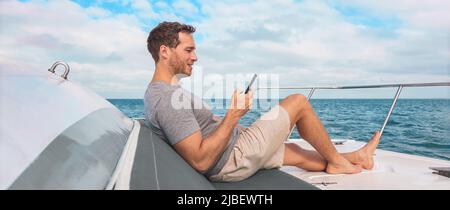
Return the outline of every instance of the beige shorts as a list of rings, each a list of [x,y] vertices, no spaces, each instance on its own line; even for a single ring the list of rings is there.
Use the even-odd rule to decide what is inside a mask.
[[[284,157],[284,142],[288,139],[290,132],[290,119],[286,110],[277,104],[268,112],[261,116],[258,120],[245,130],[241,130],[236,143],[227,161],[222,169],[218,174],[210,176],[209,179],[212,181],[233,182],[240,181],[249,177],[260,169],[265,169],[278,168],[282,166]]]

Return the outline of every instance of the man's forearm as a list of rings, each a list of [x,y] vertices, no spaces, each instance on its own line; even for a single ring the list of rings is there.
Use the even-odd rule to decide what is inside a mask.
[[[215,121],[220,123],[222,120],[220,117],[214,115],[213,118]],[[236,127],[242,130],[248,129],[247,128],[239,124],[237,124]]]
[[[200,146],[199,153],[202,158],[202,162],[208,166],[208,168],[218,159],[225,149],[226,145],[227,145],[232,134],[234,129],[239,121],[238,117],[231,116],[227,114],[216,129],[216,130],[211,133],[207,138],[203,140]]]

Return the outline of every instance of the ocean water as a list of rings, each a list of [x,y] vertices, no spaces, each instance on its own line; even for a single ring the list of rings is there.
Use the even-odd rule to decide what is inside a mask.
[[[450,160],[450,99],[399,99],[383,134],[379,148],[391,151],[443,159]],[[391,99],[312,99],[311,104],[327,130],[331,138],[339,138],[352,139],[360,141],[365,141],[369,140],[375,130],[380,130],[392,101]],[[143,100],[139,99],[107,99],[130,118],[144,118],[144,109]],[[246,126],[250,125],[271,107],[278,103],[278,100],[267,101],[266,99],[258,100],[255,99],[253,108],[241,119],[240,124]],[[223,117],[230,100],[205,100],[211,107],[214,114]],[[290,138],[300,138],[296,128]]]

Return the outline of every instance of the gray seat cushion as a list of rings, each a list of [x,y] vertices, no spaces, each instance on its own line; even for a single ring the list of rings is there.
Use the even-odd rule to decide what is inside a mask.
[[[172,189],[185,190],[283,190],[299,189],[304,190],[318,189],[312,185],[277,169],[265,170],[261,170],[247,179],[240,182],[229,183],[215,182],[211,182],[201,174],[196,171],[189,165],[184,160],[174,149],[155,134],[140,119],[141,127],[137,148],[131,176],[130,189],[157,189],[168,190]]]
[[[144,125],[142,120],[141,122],[141,126],[131,177],[130,184],[130,189],[155,189],[168,190],[172,189],[187,190],[213,190],[215,189],[207,179],[201,174],[196,171],[181,158],[170,146],[151,131],[151,129]]]

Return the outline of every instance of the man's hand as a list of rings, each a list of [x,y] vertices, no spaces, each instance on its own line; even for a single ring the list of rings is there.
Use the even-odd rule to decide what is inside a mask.
[[[253,93],[254,92],[250,91],[246,94],[240,94],[236,89],[232,95],[230,107],[228,110],[227,115],[230,117],[234,118],[239,119],[247,113],[251,107],[253,100]]]

